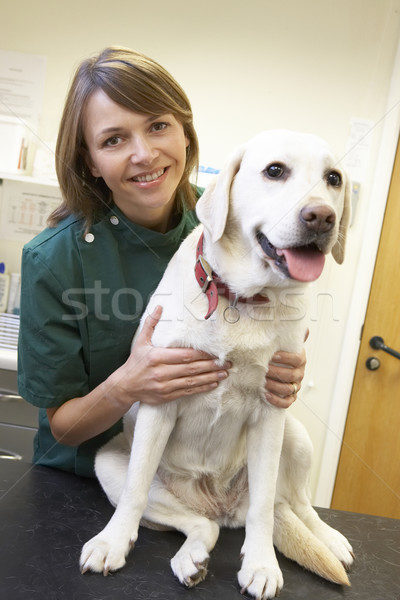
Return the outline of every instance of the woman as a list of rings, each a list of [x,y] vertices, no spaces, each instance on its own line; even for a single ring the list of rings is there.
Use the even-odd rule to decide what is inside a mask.
[[[189,176],[198,164],[198,144],[188,99],[171,75],[151,59],[127,49],[109,48],[96,57],[84,61],[77,70],[66,101],[56,147],[56,168],[64,202],[49,218],[49,227],[24,248],[22,263],[21,318],[19,353],[19,390],[24,399],[40,408],[39,429],[35,441],[34,462],[93,477],[93,461],[96,450],[121,429],[121,418],[134,402],[160,403],[210,390],[228,376],[230,363],[218,367],[212,356],[193,349],[152,347],[151,337],[163,310],[159,308],[148,317],[131,354],[130,344],[147,301],[180,243],[197,223],[193,208],[202,191],[189,183]],[[266,383],[266,398],[277,405],[286,407],[294,400],[304,374],[305,356],[282,353],[273,359],[289,368],[271,365]]]

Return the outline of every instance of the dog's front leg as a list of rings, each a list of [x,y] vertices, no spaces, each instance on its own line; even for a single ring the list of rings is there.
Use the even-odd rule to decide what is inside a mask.
[[[147,504],[149,488],[156,472],[169,437],[176,420],[177,407],[176,402],[155,407],[141,404],[137,417],[127,476],[121,496],[114,514],[109,522],[101,532],[85,544],[81,552],[80,564],[82,573],[91,570],[95,572],[101,572],[105,575],[120,568],[125,564],[127,555],[137,539],[139,523]]]
[[[277,561],[273,546],[274,504],[278,471],[283,438],[285,417],[284,410],[269,406],[265,406],[264,413],[257,422],[249,426],[247,435],[248,455],[249,507],[246,519],[246,534],[244,544],[242,548],[242,566],[238,574],[238,579],[242,589],[260,600],[266,600],[277,596],[283,585],[283,577]]]

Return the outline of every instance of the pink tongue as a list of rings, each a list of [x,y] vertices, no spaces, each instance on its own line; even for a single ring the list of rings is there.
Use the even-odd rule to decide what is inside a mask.
[[[293,279],[304,282],[308,282],[316,280],[321,275],[325,261],[325,256],[320,251],[315,248],[310,248],[305,247],[301,248],[282,249],[280,252],[285,256],[287,262],[289,274]]]

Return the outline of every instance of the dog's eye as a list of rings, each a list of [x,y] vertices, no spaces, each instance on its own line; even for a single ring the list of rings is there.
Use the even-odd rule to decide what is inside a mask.
[[[268,177],[273,179],[277,179],[281,178],[284,174],[285,173],[285,169],[283,165],[279,163],[274,163],[269,165],[268,165],[264,171],[264,174]]]
[[[342,183],[342,178],[340,174],[336,171],[330,171],[327,175],[327,181],[328,185],[330,185],[334,187],[339,187]]]

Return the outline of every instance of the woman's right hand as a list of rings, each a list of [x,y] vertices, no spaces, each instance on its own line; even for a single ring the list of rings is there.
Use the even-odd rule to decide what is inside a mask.
[[[76,446],[111,427],[127,412],[134,402],[139,401],[153,405],[171,401],[183,396],[188,396],[201,392],[206,392],[217,387],[218,383],[227,377],[231,364],[217,365],[215,358],[203,352],[189,348],[166,348],[154,347],[151,341],[154,330],[161,317],[162,307],[157,307],[153,313],[146,319],[133,347],[131,354],[126,362],[86,396],[70,399],[59,407],[47,409],[51,430],[57,441],[67,445]]]
[[[157,306],[153,313],[147,317],[133,347],[127,362],[111,376],[115,381],[116,390],[120,396],[120,401],[124,402],[127,410],[137,400],[153,405],[171,401],[181,397],[209,391],[217,387],[219,382],[226,378],[231,364],[228,362],[220,366],[214,357],[202,351],[189,348],[165,348],[153,346],[152,341],[154,330],[161,318],[163,307]]]

